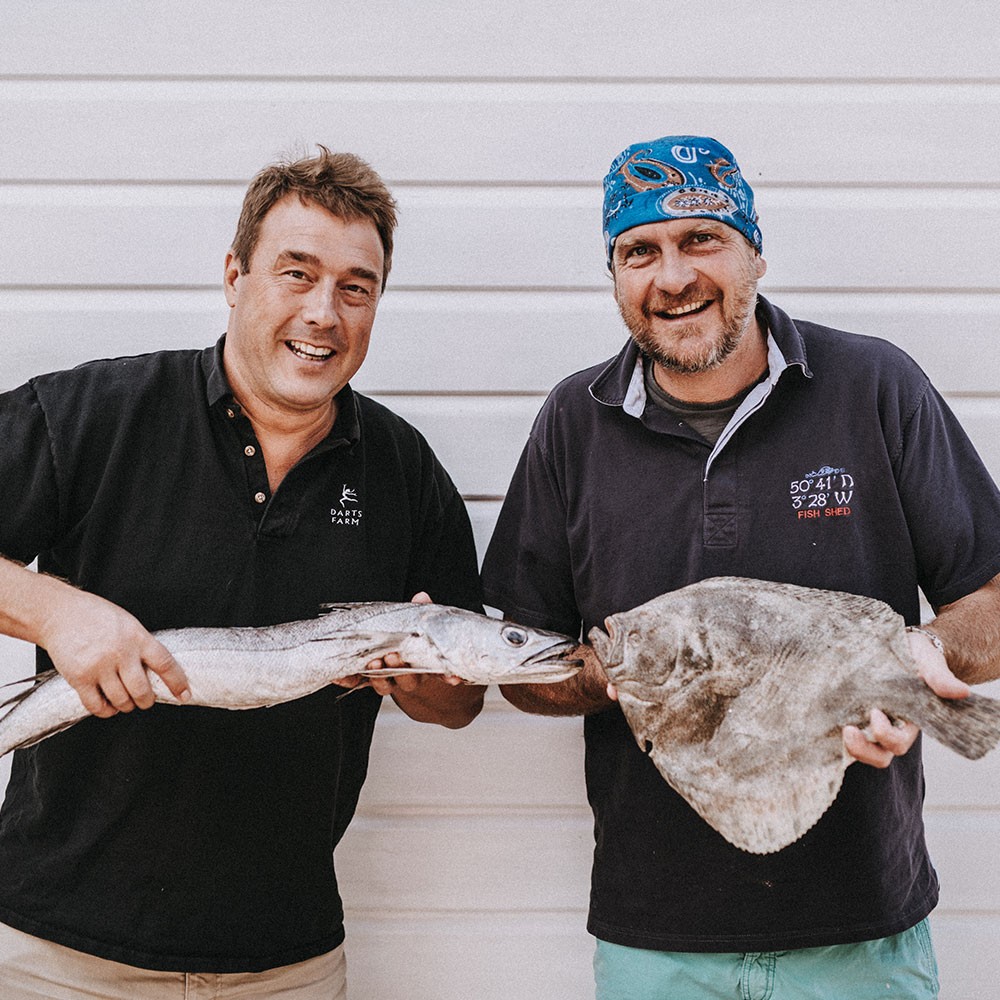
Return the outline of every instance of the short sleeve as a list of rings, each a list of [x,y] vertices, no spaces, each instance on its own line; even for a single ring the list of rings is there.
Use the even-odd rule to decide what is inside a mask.
[[[963,428],[940,395],[930,384],[903,430],[902,449],[899,462],[899,489],[917,560],[919,584],[929,602],[937,608],[972,593],[1000,572],[1000,492]]]
[[[31,383],[0,395],[0,554],[27,563],[52,545],[58,529],[59,503],[56,477],[45,414]]]
[[[539,435],[544,416],[543,409],[519,460],[484,559],[483,574],[486,603],[521,623],[574,635],[580,631],[581,616],[575,600],[570,550],[567,539],[565,503],[554,467],[549,460]]]

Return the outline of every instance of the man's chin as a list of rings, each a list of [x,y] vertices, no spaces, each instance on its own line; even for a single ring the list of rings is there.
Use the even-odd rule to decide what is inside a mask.
[[[694,341],[688,345],[678,344],[676,338],[669,348],[663,345],[660,338],[632,334],[642,352],[666,370],[680,374],[697,374],[718,369],[737,347],[739,342],[724,338],[707,343],[697,343],[694,337],[681,338]]]

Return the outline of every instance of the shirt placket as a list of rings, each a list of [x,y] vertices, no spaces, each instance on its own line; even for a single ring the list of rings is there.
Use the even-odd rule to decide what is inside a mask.
[[[243,414],[238,404],[231,402],[226,405],[225,412],[226,418],[232,425],[236,440],[236,446],[242,453],[242,463],[245,471],[250,500],[258,526],[262,523],[269,507],[272,496],[263,455],[249,419]]]
[[[739,543],[739,511],[737,447],[731,442],[726,451],[718,455],[703,481],[703,536],[704,572],[706,576],[729,575],[733,572],[733,557]]]

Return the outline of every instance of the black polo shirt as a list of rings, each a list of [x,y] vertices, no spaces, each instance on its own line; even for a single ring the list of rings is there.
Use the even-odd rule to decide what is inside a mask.
[[[646,400],[638,351],[631,340],[612,362],[574,375],[555,388],[535,421],[482,568],[488,604],[525,623],[575,634],[665,592],[710,576],[735,575],[848,591],[887,601],[912,624],[919,618],[918,587],[935,606],[966,596],[1000,572],[1000,494],[952,414],[912,360],[888,343],[794,320],[761,299],[757,315],[769,333],[769,377],[752,388],[713,447],[671,412]],[[603,940],[630,946],[683,951],[752,951],[834,944],[885,936],[912,926],[934,907],[939,887],[924,844],[921,811],[923,784],[919,745],[886,770],[852,765],[834,806],[806,836],[775,855],[753,856],[725,842],[664,782],[615,707],[585,719],[587,785],[597,833],[589,928]]]
[[[345,387],[338,397],[339,415],[331,433],[270,492],[258,442],[225,383],[221,341],[214,349],[160,353],[100,362],[40,377],[0,397],[0,551],[101,595],[134,613],[146,627],[263,625],[314,616],[322,602],[409,599],[421,589],[442,603],[482,610],[474,546],[466,508],[420,433],[385,408]],[[338,701],[342,689],[333,688],[272,708],[244,711],[158,705],[105,720],[93,718],[14,756],[10,785],[0,816],[0,922],[76,949],[145,968],[208,972],[256,971],[313,957],[337,946],[344,938],[343,913],[331,856],[357,804],[380,698],[367,689]]]

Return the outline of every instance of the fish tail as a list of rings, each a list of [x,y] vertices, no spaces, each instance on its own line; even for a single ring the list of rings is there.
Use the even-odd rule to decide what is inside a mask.
[[[940,700],[924,723],[924,727],[938,740],[956,752],[969,759],[975,760],[981,758],[1000,742],[1000,701],[974,693],[963,699]]]
[[[24,689],[14,694],[0,702],[0,709],[7,708],[12,708],[28,697],[42,684],[58,674],[53,668],[29,677],[3,683],[0,687],[10,687],[25,685]]]
[[[963,699],[945,699],[935,695],[921,680],[909,679],[908,685],[912,710],[903,709],[897,712],[889,712],[911,720],[940,742],[962,756],[974,760],[981,758],[1000,742],[1000,700],[973,693]]]
[[[42,728],[21,726],[26,714],[30,718],[32,711],[30,697],[48,682],[59,679],[56,670],[47,670],[28,678],[1,685],[7,687],[22,684],[26,685],[25,689],[0,702],[0,709],[7,709],[0,713],[0,757],[12,751],[29,747],[71,726],[88,714],[80,702],[79,714],[69,718],[61,718],[48,725],[42,724]]]

